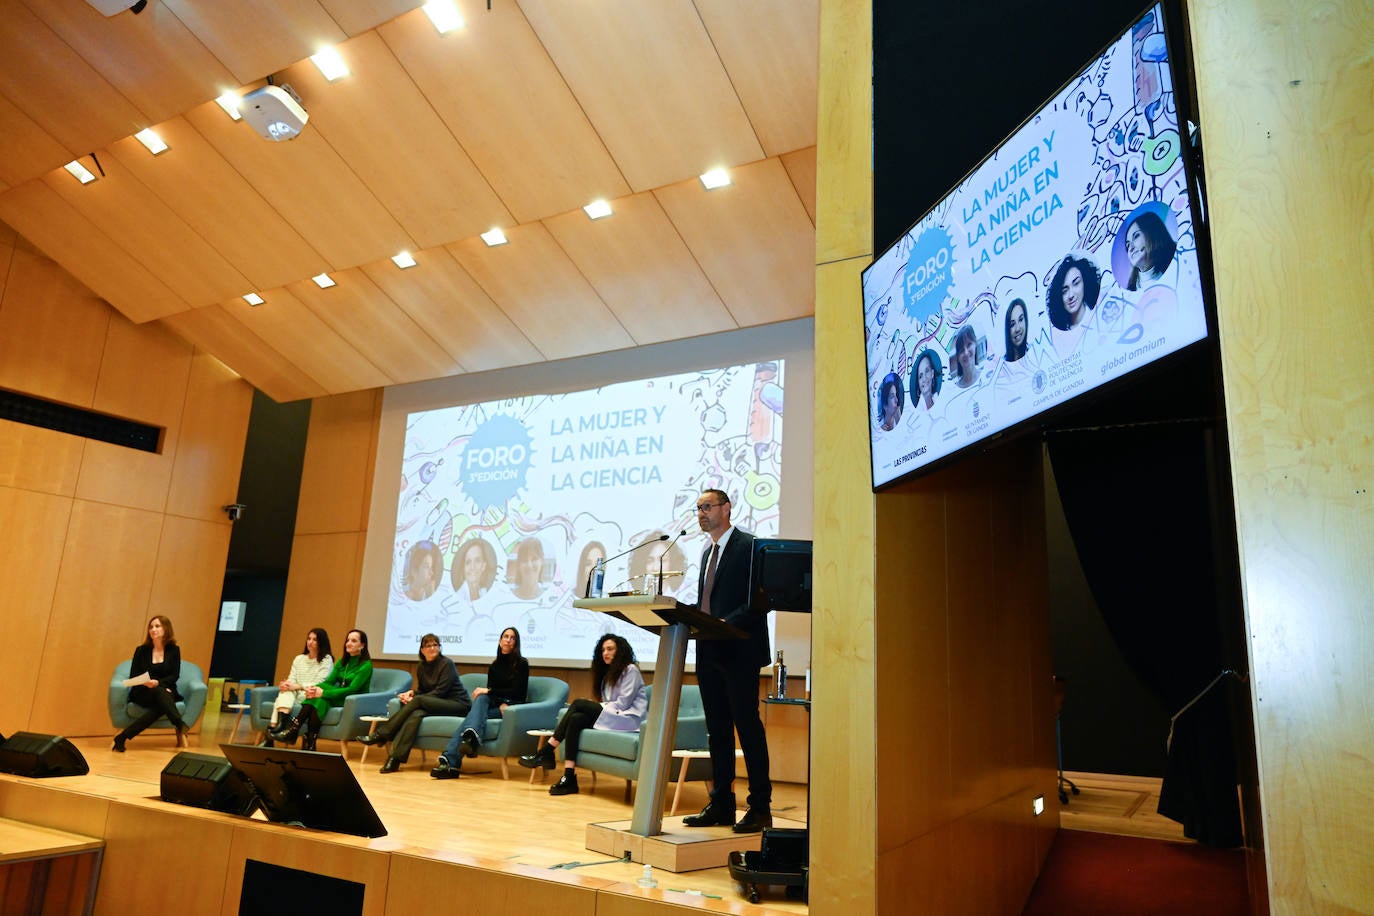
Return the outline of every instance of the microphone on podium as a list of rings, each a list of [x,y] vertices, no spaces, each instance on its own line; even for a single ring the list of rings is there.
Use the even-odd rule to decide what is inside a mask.
[[[625,556],[649,544],[669,540],[669,536],[665,534],[658,537],[648,539],[628,549],[609,558],[604,559],[599,562],[604,569],[605,564]],[[591,594],[591,583],[595,570],[595,566],[592,571],[589,571],[586,588],[585,597],[593,597]]]
[[[664,563],[669,551],[679,538],[685,536],[687,530],[683,529],[679,531],[678,535],[674,536],[668,546],[660,556],[656,592],[659,596],[663,594]],[[666,535],[662,536],[666,539]]]

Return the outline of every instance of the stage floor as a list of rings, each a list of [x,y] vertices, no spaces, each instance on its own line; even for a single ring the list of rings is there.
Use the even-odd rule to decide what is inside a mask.
[[[513,766],[510,780],[501,779],[499,760],[482,757],[466,761],[462,779],[441,781],[428,777],[437,754],[431,751],[422,763],[418,750],[400,772],[383,775],[378,771],[386,756],[379,748],[369,751],[365,766],[360,761],[361,746],[350,742],[347,757],[362,788],[387,829],[388,837],[371,840],[307,830],[312,839],[449,861],[460,861],[531,878],[586,878],[634,886],[642,874],[643,865],[622,862],[586,848],[587,825],[628,821],[631,812],[623,780],[599,776],[594,790],[590,771],[579,771],[580,795],[551,797],[542,771],[531,785],[528,771]],[[160,771],[177,752],[171,735],[156,731],[129,742],[126,754],[112,753],[109,738],[72,738],[91,767],[87,776],[24,781],[30,785],[147,805],[160,794]],[[716,911],[751,913],[807,913],[804,902],[787,899],[782,887],[764,888],[760,906],[748,905],[742,889],[724,866],[678,873],[654,869],[659,889],[648,892],[665,903],[697,905]],[[774,786],[773,812],[781,827],[806,822],[806,786],[779,783]],[[192,752],[219,754],[219,743],[227,740],[234,721],[232,714],[208,717],[192,738]],[[664,831],[682,832],[681,818],[700,809],[707,799],[703,783],[684,786],[678,816],[664,818]],[[729,828],[706,828],[700,832],[730,838]],[[320,751],[337,751],[338,743],[321,741]],[[251,740],[241,728],[240,741]],[[671,801],[672,783],[665,794]],[[735,787],[743,792],[743,779]]]

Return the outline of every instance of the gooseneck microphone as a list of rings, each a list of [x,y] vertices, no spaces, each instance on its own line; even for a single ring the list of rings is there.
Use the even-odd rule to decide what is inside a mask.
[[[611,561],[621,558],[649,544],[669,540],[669,536],[666,533],[658,537],[648,539],[624,551],[613,556],[600,561],[603,565],[607,564]],[[589,571],[584,597],[590,597],[592,575],[595,568],[593,566],[593,571]]]
[[[663,595],[664,562],[669,551],[679,538],[683,537],[686,533],[685,529],[679,531],[678,535],[674,536],[665,551],[660,555],[658,572],[656,594]]]

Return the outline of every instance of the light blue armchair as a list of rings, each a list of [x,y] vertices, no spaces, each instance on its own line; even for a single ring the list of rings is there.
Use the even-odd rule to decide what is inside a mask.
[[[641,731],[631,732],[591,729],[583,730],[576,765],[593,772],[593,790],[597,772],[626,779],[625,800],[630,800],[633,783],[639,776],[642,723]],[[708,741],[704,710],[698,685],[688,683],[681,690],[674,744],[674,749],[702,749],[708,747]],[[688,764],[687,779],[706,779],[710,776],[709,759],[691,759]],[[672,772],[665,775],[670,779],[675,777],[677,770],[671,767]],[[653,685],[647,685],[652,698]]]
[[[319,737],[340,742],[340,753],[347,757],[346,741],[369,731],[369,725],[360,721],[360,717],[366,715],[387,715],[387,704],[400,693],[411,688],[412,678],[409,672],[398,669],[374,667],[371,682],[367,692],[356,694],[345,698],[341,707],[332,707],[324,717]],[[271,715],[272,705],[280,691],[276,685],[252,688],[249,711],[254,729],[260,732],[265,731]]]
[[[178,710],[187,725],[193,727],[203,712],[208,690],[201,668],[193,663],[182,660],[176,689],[184,699],[177,703]],[[130,660],[125,660],[115,667],[109,686],[108,704],[110,721],[116,729],[122,730],[143,714],[144,708],[129,702],[129,689],[121,682],[130,677]],[[174,730],[173,724],[164,717],[157,720],[149,727],[153,729]]]

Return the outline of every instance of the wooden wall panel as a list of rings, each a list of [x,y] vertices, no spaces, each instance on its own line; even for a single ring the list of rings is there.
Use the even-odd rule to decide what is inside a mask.
[[[456,908],[491,913],[556,913],[560,916],[596,916],[601,912],[597,904],[600,889],[609,886],[610,882],[567,875],[560,881],[550,877],[533,878],[519,873],[519,866],[501,865],[502,871],[488,870],[450,855],[451,862],[396,853],[392,856],[387,897],[387,914],[406,914],[428,912],[436,900],[469,901],[475,904]]]
[[[0,485],[33,490],[66,496],[74,496],[87,439],[0,419]]]
[[[0,778],[0,816],[28,823],[91,837],[103,836],[112,803],[109,799],[85,792],[69,791],[53,792],[51,780],[33,781],[15,777]]]
[[[221,506],[235,502],[239,483],[247,427],[252,405],[252,388],[216,358],[201,351],[193,356],[184,405],[177,432],[176,454],[167,501],[167,513],[228,525]]]
[[[1339,0],[1315,8],[1269,0],[1202,0],[1189,4],[1206,156],[1230,455],[1250,657],[1270,910],[1276,913],[1349,912],[1367,909],[1374,898],[1374,792],[1374,630],[1370,626],[1374,588],[1374,490],[1370,486],[1374,438],[1374,319],[1367,304],[1374,274],[1371,202],[1374,197],[1374,123],[1370,118],[1374,73],[1368,54],[1374,7],[1358,0]]]
[[[330,634],[337,651],[342,650],[344,634],[355,625],[358,588],[364,534],[360,531],[330,534],[297,535],[293,542],[277,657],[277,672],[282,678],[288,673],[291,661],[299,652],[306,633],[313,627],[324,627]],[[375,634],[378,642],[372,649],[380,649],[380,634]]]
[[[38,683],[40,656],[36,649],[50,628],[50,616],[72,503],[69,499],[7,487],[0,487],[0,553],[9,569],[0,579],[0,646],[29,647],[29,651],[10,651],[6,666],[7,690],[0,692],[0,719],[7,733],[27,728]]]
[[[148,608],[150,614],[163,614],[172,619],[184,659],[195,662],[208,677],[212,649],[217,628],[231,529],[227,522],[212,522],[166,515],[163,522]]]
[[[361,912],[363,916],[383,916],[387,911],[390,853],[379,849],[367,849],[363,840],[356,846],[345,845],[333,837],[327,840],[314,839],[302,831],[283,828],[272,828],[236,826],[227,858],[227,869],[220,912],[224,916],[238,916],[246,861],[250,859],[365,884],[366,888]],[[439,899],[431,894],[427,899],[427,906],[407,911],[417,913],[434,909]],[[382,841],[378,845],[384,847],[392,844]],[[212,908],[197,912],[215,912]]]
[[[822,0],[820,19],[820,64],[816,166],[816,262],[820,264],[852,257],[870,258],[873,253],[872,220],[872,162],[871,3],[864,0]]]
[[[97,916],[122,916],[153,899],[162,900],[161,908],[186,913],[206,914],[220,912],[225,891],[231,841],[235,828],[232,820],[197,817],[192,810],[113,803],[104,836],[106,844],[95,906]],[[175,875],[174,894],[169,885],[170,877]]]
[[[381,396],[379,389],[313,400],[296,521],[297,535],[331,532],[360,532],[366,529],[368,507],[366,497],[371,482],[372,458],[375,448]]]

